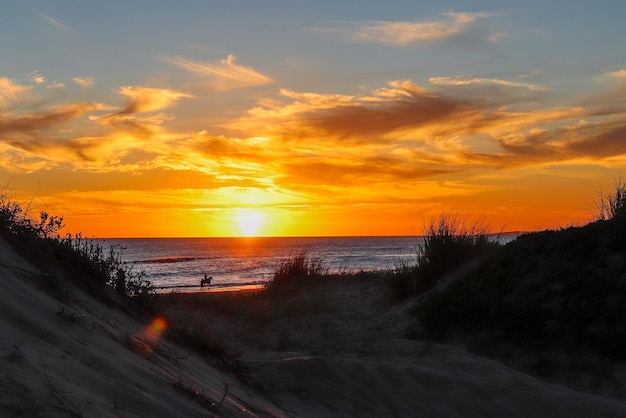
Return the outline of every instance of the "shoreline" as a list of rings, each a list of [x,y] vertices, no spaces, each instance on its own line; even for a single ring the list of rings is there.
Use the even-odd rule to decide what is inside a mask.
[[[185,285],[161,287],[155,287],[155,294],[158,295],[181,294],[207,294],[231,292],[238,292],[259,291],[267,289],[265,284],[244,284],[242,285],[216,286],[206,287],[202,287],[198,285]]]

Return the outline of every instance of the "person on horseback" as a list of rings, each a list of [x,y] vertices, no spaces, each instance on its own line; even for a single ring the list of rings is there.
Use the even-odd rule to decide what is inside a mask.
[[[201,287],[205,287],[204,286],[206,283],[207,287],[210,287],[212,279],[212,276],[208,277],[207,276],[206,272],[203,279],[201,279]]]

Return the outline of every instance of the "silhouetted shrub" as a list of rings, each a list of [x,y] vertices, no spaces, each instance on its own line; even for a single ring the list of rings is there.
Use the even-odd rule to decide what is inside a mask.
[[[145,297],[154,291],[150,282],[145,280],[143,272],[135,273],[131,266],[121,261],[121,250],[112,246],[107,253],[100,244],[84,238],[81,234],[60,236],[59,232],[63,227],[63,217],[51,216],[45,212],[40,213],[38,219],[30,216],[23,206],[11,199],[10,192],[6,188],[0,192],[0,235],[16,248],[18,252],[40,267],[52,277],[62,276],[71,280],[82,286],[95,296],[104,297],[103,289],[106,285],[115,288],[118,275],[125,277],[124,293],[129,296]]]
[[[601,188],[598,192],[593,204],[594,218],[598,220],[606,220],[615,218],[619,216],[626,216],[626,184],[620,176],[614,179],[612,190],[606,194]]]
[[[438,341],[445,341],[453,335],[456,340],[465,339],[469,345],[481,353],[491,355],[490,351],[508,345],[539,351],[550,345],[576,346],[602,356],[621,361],[626,360],[626,331],[622,328],[626,318],[626,306],[622,302],[626,297],[626,259],[621,248],[614,248],[614,235],[622,235],[619,218],[606,221],[600,221],[578,228],[524,234],[495,253],[490,258],[444,289],[439,289],[417,308],[416,312],[424,337]]]
[[[299,286],[314,279],[316,279],[329,274],[328,269],[324,267],[322,260],[317,258],[310,258],[305,250],[300,253],[285,260],[279,265],[275,271],[272,280],[268,283],[267,291],[275,291],[279,289],[288,289],[295,290]]]
[[[419,294],[434,287],[439,279],[445,274],[454,270],[472,258],[483,255],[499,247],[497,236],[490,235],[487,226],[480,221],[470,222],[465,218],[455,214],[448,214],[444,213],[432,219],[428,225],[422,242],[417,245],[417,264],[415,274],[415,291]]]

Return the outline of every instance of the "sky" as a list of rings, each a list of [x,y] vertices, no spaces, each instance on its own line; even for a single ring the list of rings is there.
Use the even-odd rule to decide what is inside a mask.
[[[384,1],[161,1],[41,1],[3,2],[0,18],[0,185],[5,195],[24,203],[29,210],[63,216],[67,231],[90,237],[123,237],[421,235],[423,226],[442,213],[454,213],[483,222],[496,230],[528,231],[582,224],[592,220],[594,199],[624,173],[626,162],[626,2],[620,1]]]

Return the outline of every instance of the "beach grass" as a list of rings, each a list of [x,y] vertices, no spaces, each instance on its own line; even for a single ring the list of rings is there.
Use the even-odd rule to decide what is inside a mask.
[[[495,251],[500,247],[498,234],[493,234],[485,220],[473,220],[458,213],[443,213],[432,218],[426,226],[422,240],[417,241],[416,253],[414,263],[405,261],[397,264],[395,268],[385,273],[390,285],[394,290],[398,299],[402,300],[419,295],[435,287],[445,275],[457,269],[469,261]]]

